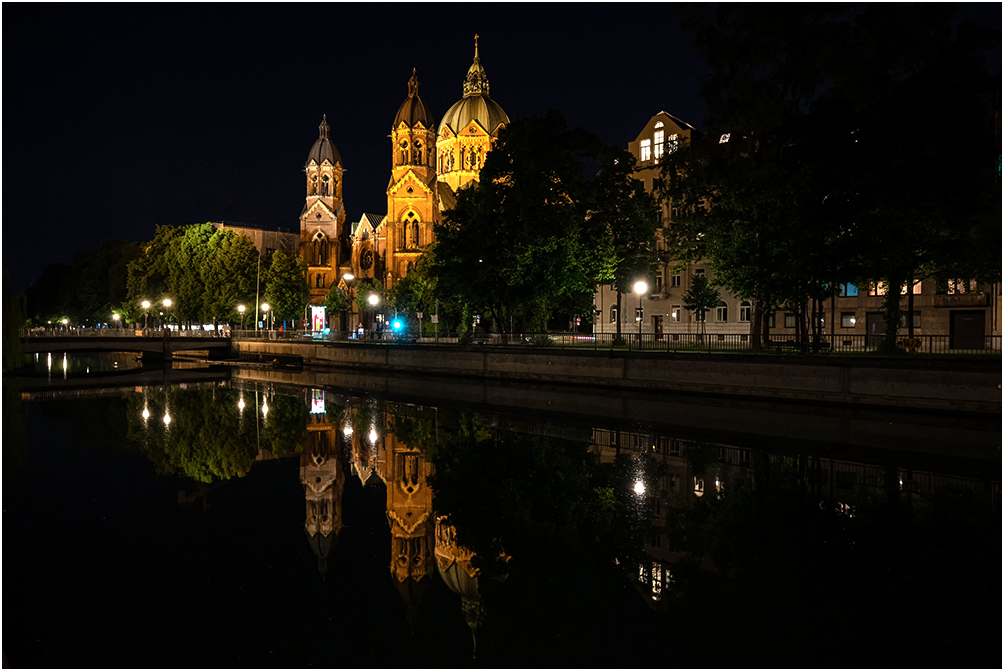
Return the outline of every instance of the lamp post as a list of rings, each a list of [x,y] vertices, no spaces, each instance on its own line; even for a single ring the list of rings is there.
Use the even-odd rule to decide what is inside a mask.
[[[641,348],[642,326],[642,296],[648,289],[647,283],[643,281],[638,281],[633,286],[634,292],[638,294],[639,303],[638,304],[638,313],[636,317],[638,324],[639,348]]]
[[[113,321],[115,324],[115,328],[119,328],[120,315],[117,313],[113,313],[112,317]]]
[[[170,316],[169,312],[172,305],[172,300],[169,298],[164,298],[162,303],[167,313],[167,319],[168,325],[170,320]]]
[[[352,289],[354,285],[355,276],[351,273],[343,273],[343,279],[346,285],[347,293],[347,298],[349,302],[349,318],[345,324],[340,324],[340,327],[344,327],[348,331],[352,330],[351,318],[354,302],[352,296]]]
[[[150,301],[145,300],[140,304],[144,310],[144,331],[146,330],[148,322],[148,314],[150,306]]]
[[[374,293],[371,293],[368,298],[368,302],[373,308],[373,324],[374,338],[375,340],[376,322],[376,307],[380,300],[378,295]]]
[[[244,326],[244,315],[246,308],[244,305],[238,305],[237,309],[240,315],[241,319],[241,330],[243,330]]]
[[[262,303],[261,307],[263,314],[263,320],[268,327],[268,319],[269,315],[268,314],[270,307],[268,303]]]

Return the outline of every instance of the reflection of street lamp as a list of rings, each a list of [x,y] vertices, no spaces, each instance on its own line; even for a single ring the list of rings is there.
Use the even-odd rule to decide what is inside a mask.
[[[239,411],[243,412],[245,405],[244,401],[242,396],[241,395],[238,405]]]
[[[647,283],[643,281],[638,281],[633,286],[634,292],[638,294],[639,301],[638,308],[638,313],[636,317],[638,323],[639,349],[641,346],[642,324],[642,296],[648,289]]]
[[[262,410],[263,416],[263,418],[267,416],[268,409],[267,402],[268,401],[263,400]]]
[[[241,330],[243,330],[244,326],[244,315],[246,308],[244,305],[238,305],[237,309],[241,317]]]
[[[634,486],[634,492],[639,495],[643,495],[645,492],[645,486],[642,480],[637,480]]]
[[[148,312],[151,305],[149,300],[145,300],[140,304],[144,310],[144,331],[147,327],[148,317]]]

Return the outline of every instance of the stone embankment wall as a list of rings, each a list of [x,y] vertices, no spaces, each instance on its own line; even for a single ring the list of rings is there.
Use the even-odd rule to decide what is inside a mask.
[[[362,370],[557,383],[565,385],[627,389],[663,390],[672,392],[797,401],[931,409],[1001,414],[1001,371],[999,362],[972,360],[947,360],[847,358],[804,358],[771,356],[594,351],[406,345],[329,344],[247,341],[233,341],[234,352],[254,352],[302,357],[305,364]]]

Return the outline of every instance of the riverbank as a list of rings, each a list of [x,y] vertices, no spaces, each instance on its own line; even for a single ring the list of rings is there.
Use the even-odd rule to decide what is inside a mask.
[[[383,345],[252,341],[234,339],[232,352],[237,356],[299,358],[305,365],[372,372],[399,372],[413,375],[535,382],[562,386],[566,391],[578,388],[660,391],[673,393],[756,399],[773,399],[799,403],[921,409],[968,414],[1001,414],[1001,375],[1000,362],[910,358],[760,357],[753,355],[560,350],[495,347],[487,348],[455,346],[430,347],[405,344]]]

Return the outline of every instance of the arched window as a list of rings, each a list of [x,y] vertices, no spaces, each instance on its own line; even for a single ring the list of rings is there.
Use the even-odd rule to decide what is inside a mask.
[[[747,322],[751,321],[751,303],[748,301],[741,301],[739,308],[739,322]]]
[[[618,312],[616,306],[611,306],[610,311],[610,323],[616,323],[618,320]]]
[[[419,227],[417,222],[411,224],[411,234],[409,238],[410,246],[413,248],[419,248]]]
[[[317,195],[317,175],[312,175],[311,179],[309,195]]]
[[[322,179],[322,195],[327,196],[329,195],[329,185],[330,179],[328,175],[324,175]]]
[[[315,278],[315,282],[316,288],[322,288],[322,276],[321,274],[317,274]]]

